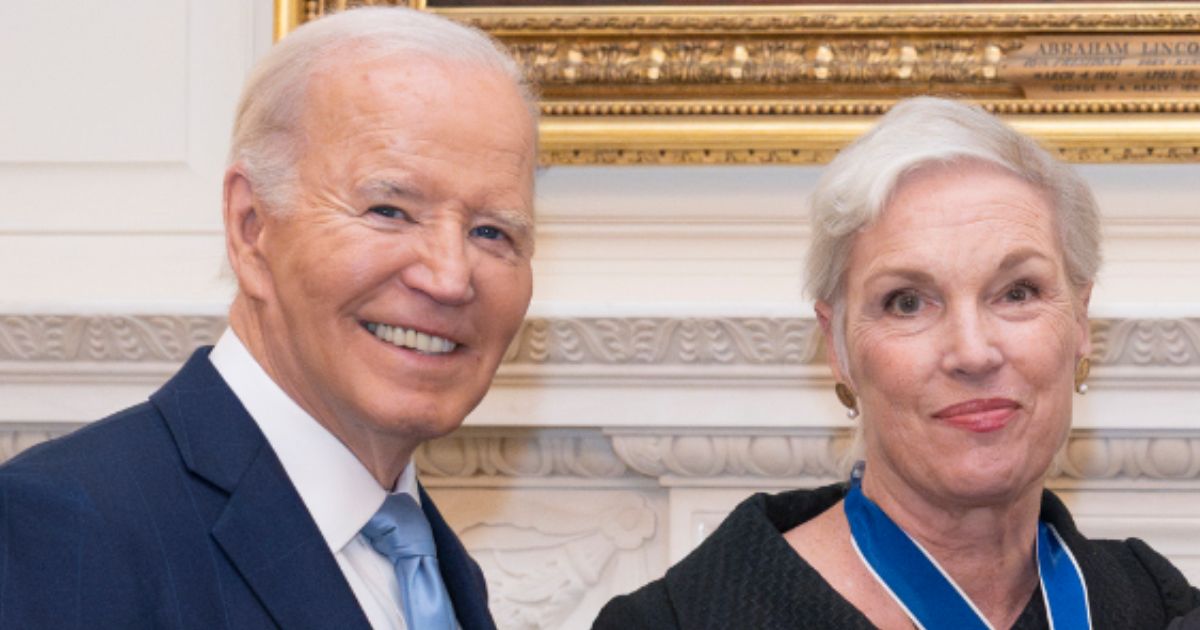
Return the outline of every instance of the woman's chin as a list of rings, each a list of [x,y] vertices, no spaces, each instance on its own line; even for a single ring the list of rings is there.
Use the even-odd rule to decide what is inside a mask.
[[[1040,491],[1042,475],[1040,471],[1030,471],[1025,462],[963,462],[960,466],[941,471],[939,482],[940,489],[935,489],[934,493],[944,499],[949,499],[961,505],[975,507],[1008,503],[1010,504],[1031,491]]]

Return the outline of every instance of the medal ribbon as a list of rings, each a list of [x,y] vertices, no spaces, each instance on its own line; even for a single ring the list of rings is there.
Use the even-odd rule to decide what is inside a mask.
[[[855,468],[844,504],[855,549],[878,581],[899,604],[918,627],[924,630],[953,629],[957,630],[992,629],[991,625],[952,579],[927,552],[901,529],[872,501],[861,491],[862,463]],[[1089,630],[1091,625],[1086,587],[1075,559],[1052,525],[1039,521],[1037,536],[1037,561],[1041,586],[1051,630]]]

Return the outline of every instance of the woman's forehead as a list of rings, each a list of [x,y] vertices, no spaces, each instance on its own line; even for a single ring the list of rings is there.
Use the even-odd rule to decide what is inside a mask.
[[[1052,205],[1043,192],[1013,175],[995,168],[946,169],[915,173],[898,187],[877,219],[857,233],[849,263],[851,273],[890,266],[945,268],[952,273],[955,265],[980,264],[993,259],[997,265],[1016,248],[1040,250],[1046,258],[1061,259],[1061,244],[1057,236]]]
[[[1044,191],[1005,169],[979,162],[967,162],[921,168],[905,175],[891,192],[878,217],[861,230],[870,231],[880,226],[890,226],[908,229],[918,226],[952,229],[958,224],[990,219],[1035,220],[1040,225],[1053,226],[1054,207],[1051,199]]]

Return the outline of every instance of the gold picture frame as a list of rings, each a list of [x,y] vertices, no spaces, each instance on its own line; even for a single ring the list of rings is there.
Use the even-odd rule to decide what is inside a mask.
[[[1073,162],[1200,162],[1200,2],[1047,3],[777,4],[767,0],[751,5],[679,4],[673,0],[613,7],[607,3],[527,1],[499,3],[423,0],[276,0],[276,36],[281,37],[297,25],[331,11],[362,4],[397,4],[431,11],[480,27],[504,42],[540,86],[542,160],[547,164],[806,164],[825,162],[900,97],[924,92],[975,100]]]

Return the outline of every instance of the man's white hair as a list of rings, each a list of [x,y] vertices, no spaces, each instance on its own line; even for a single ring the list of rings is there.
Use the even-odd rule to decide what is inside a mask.
[[[256,194],[272,212],[285,212],[296,189],[296,165],[306,141],[302,123],[308,83],[314,74],[348,58],[369,60],[398,54],[470,64],[511,78],[528,106],[536,135],[537,101],[518,64],[493,39],[481,31],[429,13],[397,7],[376,7],[346,10],[303,25],[276,44],[256,66],[247,79],[237,109],[228,164],[240,164]]]

